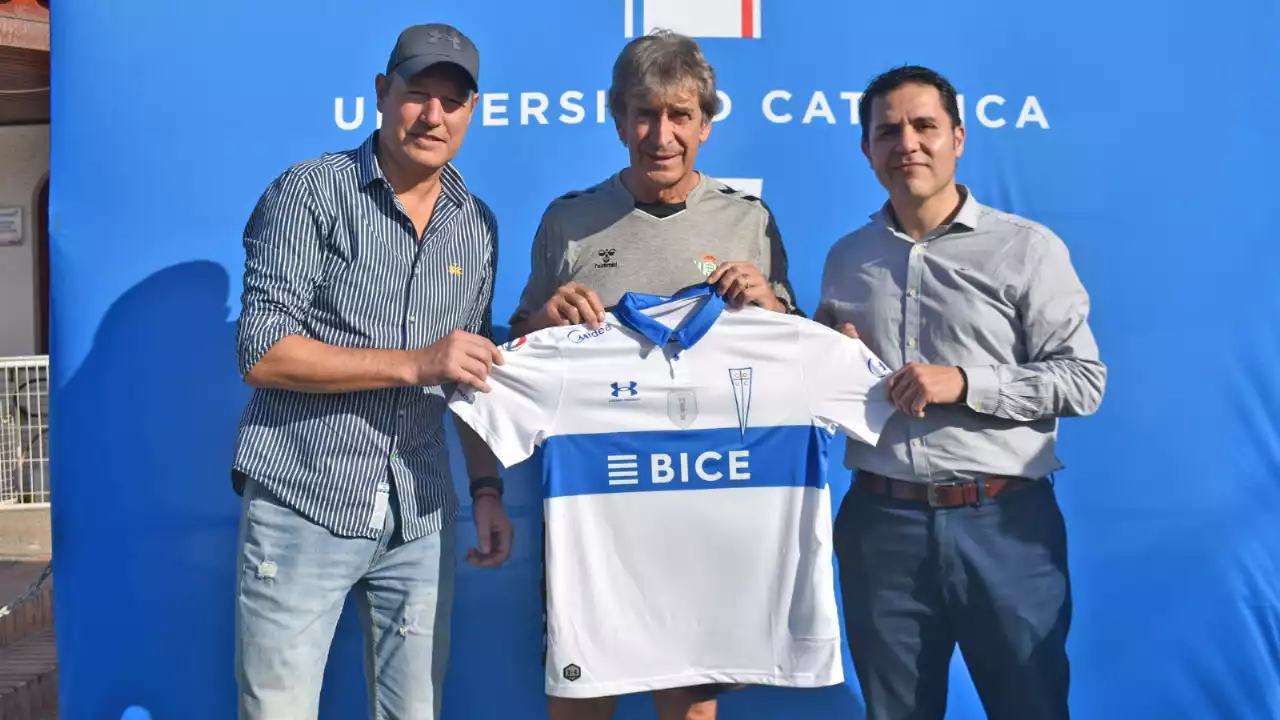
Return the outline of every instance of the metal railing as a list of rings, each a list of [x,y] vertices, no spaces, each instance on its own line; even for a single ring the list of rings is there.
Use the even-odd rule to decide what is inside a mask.
[[[0,358],[0,505],[43,505],[49,503],[48,419],[49,397],[49,372],[47,355]]]

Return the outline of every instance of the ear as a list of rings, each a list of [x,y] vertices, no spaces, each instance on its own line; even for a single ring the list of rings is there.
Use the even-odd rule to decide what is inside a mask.
[[[705,143],[711,132],[713,124],[714,124],[712,120],[708,119],[703,125],[700,134],[700,143]]]
[[[963,155],[966,135],[965,127],[962,125],[956,127],[954,130],[953,143],[954,141],[955,156],[958,158]]]
[[[871,162],[870,147],[868,139],[861,142],[861,149],[864,156],[868,161],[869,163]]]
[[[628,146],[627,134],[623,122],[615,116],[615,127],[619,140],[624,146]]]
[[[377,109],[380,113],[384,113],[384,102],[390,90],[391,80],[388,76],[382,74],[378,74],[375,79],[375,89],[376,105]]]

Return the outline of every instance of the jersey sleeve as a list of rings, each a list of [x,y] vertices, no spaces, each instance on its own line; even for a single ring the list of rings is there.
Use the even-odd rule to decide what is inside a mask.
[[[563,386],[564,364],[560,349],[552,335],[544,332],[529,335],[499,346],[503,359],[503,365],[493,365],[488,381],[490,392],[482,392],[465,385],[458,385],[451,394],[448,401],[450,409],[482,438],[502,464],[509,468],[527,459],[538,445],[550,434],[558,413]]]
[[[836,426],[850,438],[873,446],[877,444],[884,426],[895,411],[886,394],[889,369],[861,340],[853,339],[813,321],[801,321],[799,333],[800,361],[811,414],[820,424]]]

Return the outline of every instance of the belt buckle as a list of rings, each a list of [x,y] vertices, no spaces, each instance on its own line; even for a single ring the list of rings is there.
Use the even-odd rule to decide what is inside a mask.
[[[930,508],[944,507],[939,493],[939,488],[944,487],[958,487],[966,483],[965,481],[951,480],[953,481],[932,482],[927,484],[926,489],[926,499]]]

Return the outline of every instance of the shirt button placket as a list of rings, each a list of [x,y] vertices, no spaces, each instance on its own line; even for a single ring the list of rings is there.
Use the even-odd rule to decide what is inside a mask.
[[[923,275],[925,248],[923,242],[912,245],[909,257],[905,294],[903,354],[904,364],[912,362],[920,362],[922,358],[919,347],[921,324],[921,311],[919,299],[919,290]],[[912,465],[918,476],[923,476],[925,467],[923,441],[919,436],[913,436],[909,444],[908,453]],[[908,419],[908,433],[914,435],[917,431],[915,419]]]
[[[420,302],[422,291],[420,279],[421,275],[422,254],[420,248],[411,259],[411,270],[408,280],[409,288],[403,338],[404,349],[413,349],[423,346],[421,324],[413,308],[422,306]],[[402,392],[398,394],[396,414],[392,426],[392,452],[389,458],[393,465],[400,460],[400,445],[399,440],[405,429],[407,408],[414,400],[414,388],[402,388]]]
[[[925,248],[922,244],[915,244],[910,252],[906,282],[907,286],[904,313],[904,343],[903,354],[904,362],[920,362],[919,339],[921,326],[919,292],[923,272]]]

